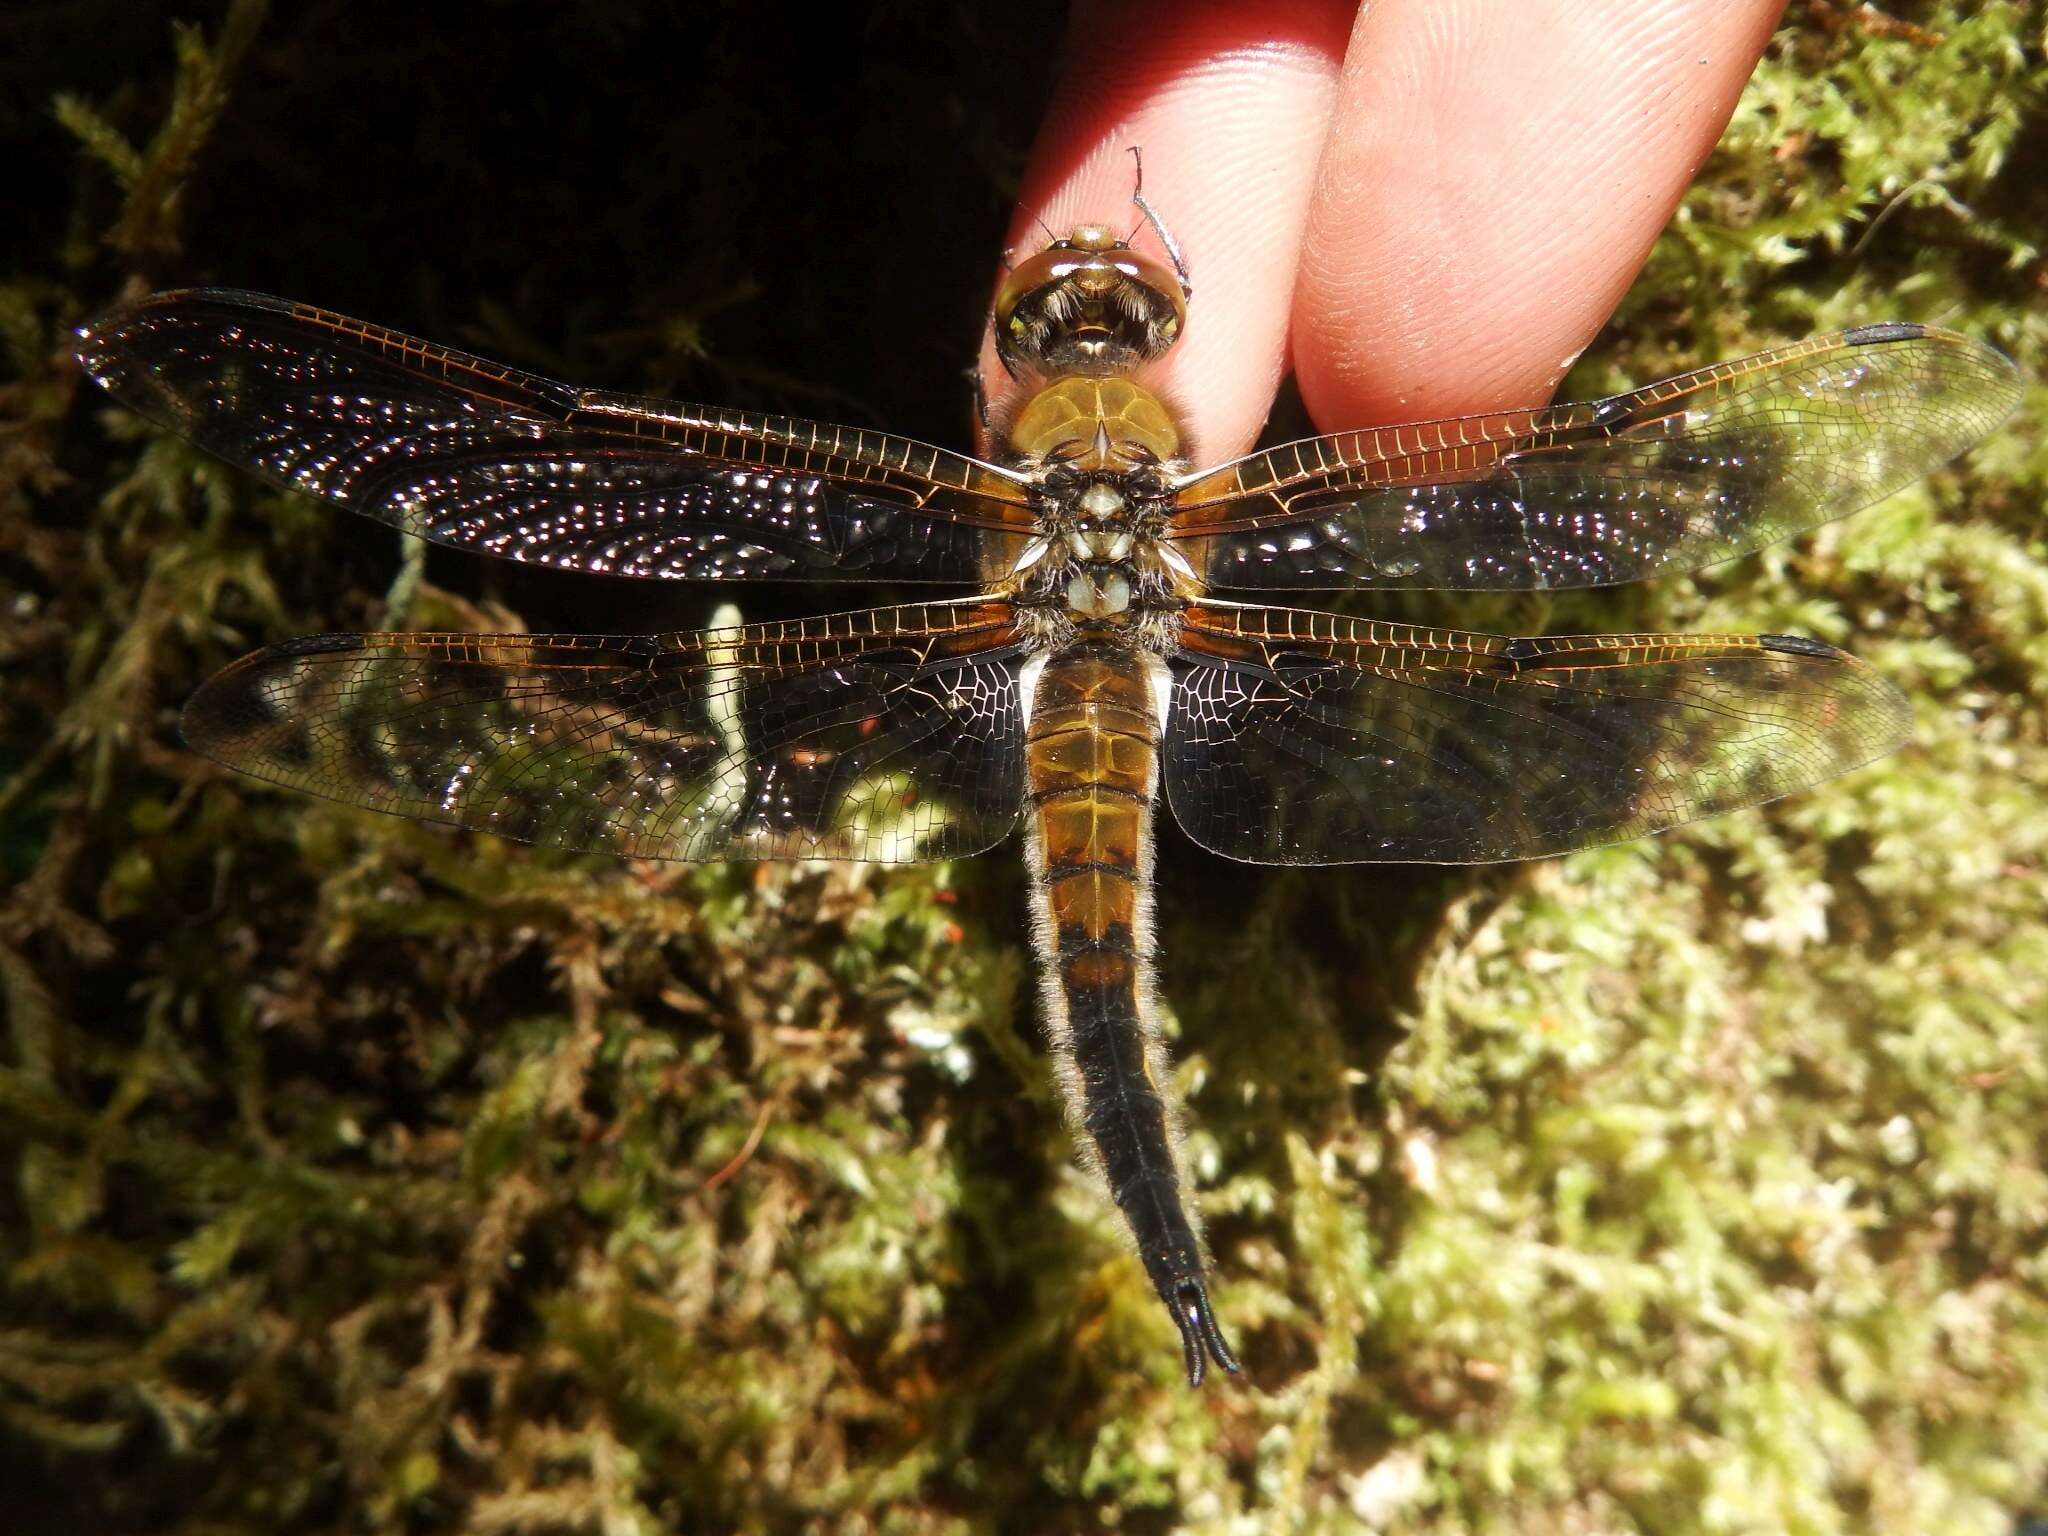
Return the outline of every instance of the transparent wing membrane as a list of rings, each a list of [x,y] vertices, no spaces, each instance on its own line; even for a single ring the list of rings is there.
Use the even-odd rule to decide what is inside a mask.
[[[1009,568],[1031,530],[1027,491],[1015,477],[990,465],[886,434],[577,389],[306,305],[227,289],[163,293],[103,317],[81,332],[78,354],[87,371],[126,405],[275,484],[329,500],[431,541],[538,564],[627,577],[984,583]]]
[[[1432,588],[1475,590],[1541,590],[1617,584],[1721,562],[1844,515],[1894,492],[1965,449],[2017,408],[2022,380],[2009,359],[1966,336],[1914,325],[1890,323],[1824,336],[1591,403],[1338,434],[1289,444],[1190,477],[1177,488],[1172,536],[1213,586],[1272,590]]]
[[[988,602],[881,609],[823,619],[654,636],[342,634],[286,642],[245,657],[210,680],[187,705],[183,729],[193,748],[245,773],[350,804],[551,846],[667,860],[829,858],[901,863],[973,855],[1003,840],[1024,802],[1024,759],[1015,634],[1007,604]]]
[[[1230,858],[1259,863],[1478,862],[1532,858],[1636,837],[1803,789],[1894,749],[1910,723],[1906,699],[1878,674],[1835,648],[1791,636],[1641,635],[1517,639],[1361,621],[1308,611],[1197,604],[1183,632],[1162,751],[1164,787],[1175,816],[1195,841]]]

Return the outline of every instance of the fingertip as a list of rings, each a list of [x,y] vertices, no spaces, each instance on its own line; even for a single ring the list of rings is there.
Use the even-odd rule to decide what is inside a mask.
[[[1725,124],[1781,9],[1781,0],[1539,0],[1510,7],[1427,0],[1383,0],[1361,15],[1351,36],[1304,238],[1291,335],[1297,376],[1311,413],[1329,428],[1425,419],[1536,403],[1546,398],[1619,301]]]
[[[1010,234],[1012,257],[1026,256],[1046,243],[1043,226],[1062,236],[1087,221],[1134,227],[1132,145],[1143,149],[1144,195],[1186,254],[1195,296],[1184,337],[1145,379],[1181,410],[1190,451],[1207,461],[1236,454],[1255,440],[1286,364],[1289,300],[1300,238],[1351,8],[1328,0],[1280,0],[1248,6],[1115,0],[1078,9],[1062,78],[1030,159]],[[1009,385],[986,344],[981,373],[993,398]],[[1141,231],[1133,243],[1153,250],[1153,236]]]

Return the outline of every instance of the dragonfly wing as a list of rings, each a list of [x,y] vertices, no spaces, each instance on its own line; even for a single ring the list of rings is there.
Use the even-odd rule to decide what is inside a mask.
[[[1191,838],[1217,853],[1246,862],[1316,864],[1378,861],[1472,863],[1537,857],[1641,836],[1805,788],[1893,749],[1910,723],[1906,699],[1879,675],[1833,647],[1791,636],[1642,635],[1517,639],[1361,621],[1313,612],[1200,603],[1187,612],[1161,753],[1168,802]]]
[[[1997,426],[2018,406],[2022,379],[2008,358],[1970,338],[1916,324],[1869,325],[1705,369],[1597,402],[1338,434],[1291,443],[1190,477],[1178,486],[1170,534],[1213,586],[1274,590],[1436,588],[1470,590],[1538,590],[1611,585],[1715,564],[1801,532],[1882,499],[1956,455]]]
[[[248,656],[212,678],[186,706],[183,731],[193,748],[239,771],[349,804],[550,846],[668,860],[826,858],[905,863],[976,854],[1002,840],[1017,819],[1025,789],[1017,636],[1008,604],[987,601],[883,609],[811,620],[652,636],[341,634],[284,642]]]
[[[281,487],[315,495],[432,541],[521,561],[604,574],[651,578],[985,582],[1008,570],[1030,535],[1028,495],[1014,476],[987,464],[886,434],[578,389],[308,306],[229,289],[159,293],[82,329],[77,352],[85,369],[125,405]]]

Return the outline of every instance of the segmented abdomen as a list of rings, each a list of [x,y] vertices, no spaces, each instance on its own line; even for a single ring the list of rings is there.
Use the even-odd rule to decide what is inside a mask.
[[[1046,1016],[1070,1117],[1092,1144],[1098,1166],[1135,1237],[1149,1276],[1178,1316],[1184,1287],[1202,1278],[1201,1246],[1183,1207],[1176,1106],[1170,1100],[1151,969],[1152,940],[1150,819],[1157,780],[1158,720],[1151,683],[1152,657],[1121,648],[1081,644],[1049,659],[1034,688],[1028,737],[1032,814],[1030,850]]]

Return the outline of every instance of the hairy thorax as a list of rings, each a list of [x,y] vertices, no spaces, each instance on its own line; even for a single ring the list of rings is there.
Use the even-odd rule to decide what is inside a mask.
[[[1134,647],[1157,652],[1171,645],[1181,604],[1203,589],[1194,568],[1164,537],[1172,478],[1184,468],[1178,428],[1172,414],[1156,395],[1128,378],[1075,374],[1053,380],[1028,397],[1008,427],[1008,462],[1034,475],[1038,531],[1010,572],[1009,589],[1043,645],[1058,646],[1084,630],[1115,634]]]
[[[1031,481],[1036,530],[1003,582],[1035,642],[1051,651],[1084,636],[1157,653],[1171,646],[1181,606],[1203,588],[1187,559],[1163,538],[1174,479],[1185,470],[1181,432],[1170,406],[1132,375],[1170,350],[1185,321],[1184,293],[1157,262],[1132,250],[1104,226],[1082,225],[1071,236],[1015,267],[998,296],[993,323],[998,356],[1015,387],[996,403],[995,418],[1006,462]]]

